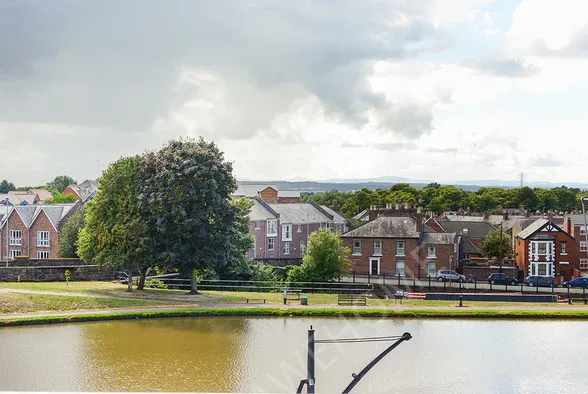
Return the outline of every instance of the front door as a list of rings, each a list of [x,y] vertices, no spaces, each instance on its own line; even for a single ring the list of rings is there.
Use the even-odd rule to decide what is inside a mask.
[[[379,259],[375,258],[371,258],[370,261],[370,274],[372,275],[376,275],[376,276],[380,274]]]

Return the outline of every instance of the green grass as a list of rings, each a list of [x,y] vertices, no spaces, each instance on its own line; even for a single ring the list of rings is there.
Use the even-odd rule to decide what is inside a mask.
[[[60,316],[19,318],[13,319],[0,319],[0,326],[13,326],[60,323],[110,320],[180,317],[215,316],[283,317],[308,316],[342,318],[441,318],[492,319],[588,319],[588,311],[539,311],[511,310],[507,311],[497,310],[466,310],[462,309],[453,311],[447,310],[377,310],[371,309],[355,310],[344,310],[324,308],[320,309],[290,309],[268,308],[202,308],[204,309],[182,310],[183,309],[151,312],[138,312],[114,313],[95,315],[81,313],[77,315],[64,317]]]
[[[129,299],[86,297],[78,296],[14,293],[3,293],[0,298],[0,319],[2,314],[17,314],[35,312],[50,312],[71,311],[116,308],[134,307],[141,306],[167,305],[167,303],[159,301],[159,302]]]

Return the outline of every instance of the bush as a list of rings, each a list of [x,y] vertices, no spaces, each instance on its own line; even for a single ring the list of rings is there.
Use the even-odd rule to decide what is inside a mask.
[[[156,279],[150,279],[146,281],[146,287],[162,289],[167,289],[168,287],[163,281]]]
[[[279,278],[275,271],[273,266],[265,264],[259,263],[253,266],[253,273],[251,277],[251,281],[268,281],[275,282],[279,281]]]

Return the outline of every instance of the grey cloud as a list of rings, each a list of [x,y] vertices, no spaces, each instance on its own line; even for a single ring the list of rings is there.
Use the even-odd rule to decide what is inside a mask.
[[[531,65],[526,65],[522,59],[500,56],[493,57],[488,57],[466,62],[466,66],[467,66],[484,74],[488,74],[494,76],[513,78],[519,78],[528,77],[537,74],[539,71],[538,67]]]
[[[201,116],[210,121],[197,126],[198,132],[212,136],[219,134],[227,138],[245,138],[270,125],[276,115],[290,109],[293,100],[311,94],[320,100],[326,115],[357,128],[367,123],[368,112],[376,114],[382,127],[411,138],[427,132],[432,126],[432,105],[404,107],[387,102],[384,96],[374,92],[367,81],[374,61],[406,58],[430,51],[437,51],[452,44],[451,37],[424,20],[430,0],[414,4],[402,0],[359,2],[352,0],[312,2],[284,1],[177,0],[168,3],[151,0],[127,0],[123,2],[58,0],[0,2],[0,121],[13,122],[65,124],[137,132],[148,130],[155,121],[190,101],[213,102],[214,106],[202,110]],[[203,86],[192,84],[178,85],[178,76],[186,67],[200,70],[216,78]],[[387,22],[403,14],[410,22],[406,25],[392,26]]]

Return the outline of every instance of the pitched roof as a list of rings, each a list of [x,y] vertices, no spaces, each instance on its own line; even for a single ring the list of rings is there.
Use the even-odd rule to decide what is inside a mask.
[[[357,228],[342,235],[344,237],[358,237],[381,238],[419,238],[419,234],[417,231],[415,219],[408,217],[391,217],[381,216],[372,221],[366,223]]]
[[[31,191],[37,194],[39,198],[40,201],[43,202],[45,201],[53,198],[53,196],[51,192],[45,189],[32,189]]]
[[[282,204],[273,203],[268,205],[280,215],[280,221],[283,223],[297,224],[316,223],[324,223],[332,220],[326,216],[319,210],[309,203],[304,203]]]
[[[68,204],[42,205],[17,205],[13,207],[15,212],[17,213],[27,228],[31,226],[39,215],[44,212],[54,227],[58,230],[61,222],[65,217],[77,203],[70,203]],[[2,227],[6,221],[5,219],[2,223]]]
[[[336,224],[343,224],[347,222],[346,218],[340,213],[339,213],[324,205],[319,206],[333,216],[333,222]]]
[[[299,198],[300,196],[300,191],[284,190],[279,190],[278,193],[278,197],[287,198]]]
[[[471,238],[485,238],[491,232],[497,230],[488,223],[483,221],[437,221],[440,225],[446,232],[455,233],[462,235],[466,235]]]
[[[516,236],[522,239],[526,239],[541,229],[549,223],[550,223],[550,220],[541,218],[542,219],[538,219],[530,225],[526,227],[523,231],[522,231]],[[564,231],[559,228],[557,228],[561,231]]]
[[[37,195],[28,193],[26,194],[0,194],[0,201],[3,200],[8,199],[9,203],[13,205],[18,205],[23,204],[23,202],[27,204],[33,204],[35,203],[37,199]]]
[[[233,196],[248,197],[252,198],[258,195],[258,193],[270,187],[277,191],[278,190],[276,185],[264,184],[239,184],[237,190],[233,194]]]
[[[429,232],[425,232],[422,237],[421,242],[427,244],[454,244],[456,237],[456,233],[445,233]]]
[[[570,214],[565,216],[571,221],[574,226],[584,226],[585,224],[585,219],[584,215],[580,214]]]
[[[368,211],[369,210],[365,209],[358,214],[354,216],[353,217],[354,220],[361,220],[368,217]]]
[[[271,210],[267,209],[268,206],[258,199],[254,199],[254,204],[250,210],[249,217],[250,221],[264,221],[270,219],[276,219],[277,217]]]
[[[473,242],[470,238],[466,236],[462,236],[461,238],[463,242],[463,252],[469,254],[482,254],[480,247]]]

